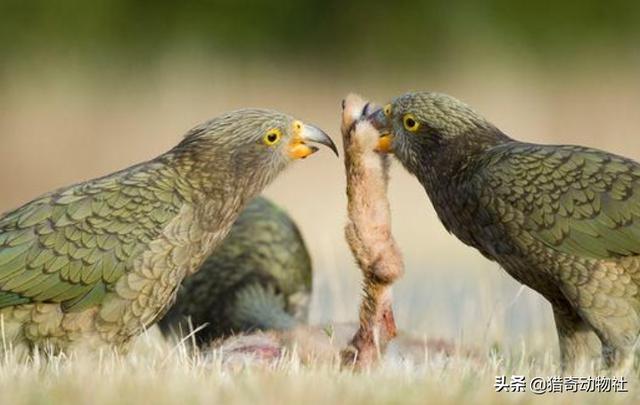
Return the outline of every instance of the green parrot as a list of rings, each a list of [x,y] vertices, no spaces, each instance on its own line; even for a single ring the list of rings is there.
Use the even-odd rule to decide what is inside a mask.
[[[152,160],[109,175],[55,191],[34,200],[0,218],[0,317],[5,340],[14,346],[28,350],[36,346],[62,351],[80,348],[91,350],[105,345],[125,350],[129,341],[162,316],[171,304],[184,277],[198,270],[204,260],[223,239],[246,203],[252,199],[293,160],[307,157],[318,150],[310,142],[324,144],[337,152],[335,145],[324,132],[282,113],[258,109],[245,109],[224,114],[192,129],[176,147]]]
[[[215,339],[243,332],[272,329],[289,329],[307,320],[312,284],[312,268],[309,254],[301,234],[294,221],[283,211],[267,199],[260,196],[249,203],[237,219],[227,237],[205,261],[198,272],[186,278],[178,292],[176,303],[158,324],[165,335],[175,332],[185,334],[196,328],[201,327],[195,334],[198,344],[205,345]]]
[[[422,184],[445,228],[466,244],[477,249],[486,257],[498,263],[515,279],[540,293],[551,303],[558,333],[562,364],[565,370],[573,369],[593,360],[602,361],[610,369],[628,367],[640,329],[640,165],[633,160],[595,149],[579,146],[530,144],[512,139],[462,102],[443,94],[420,92],[406,94],[368,115],[368,120],[382,133],[377,147],[381,151],[391,151],[407,170]]]

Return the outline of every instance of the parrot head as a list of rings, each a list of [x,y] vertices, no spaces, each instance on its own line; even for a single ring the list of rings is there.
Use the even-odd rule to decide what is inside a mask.
[[[234,183],[238,189],[245,185],[251,185],[253,189],[259,190],[290,163],[295,160],[306,158],[318,150],[313,144],[325,145],[338,154],[336,146],[328,135],[317,127],[307,124],[286,114],[266,109],[243,109],[224,114],[199,125],[188,132],[182,142],[174,148],[174,153],[184,155],[191,166],[199,168],[199,172],[218,178],[219,182]]]
[[[463,102],[445,94],[428,92],[413,92],[402,95],[369,115],[369,120],[381,135],[378,142],[377,150],[385,153],[392,152],[410,171],[415,172],[418,166],[424,165],[426,160],[432,160],[453,145],[472,144],[483,141],[485,136],[501,134],[494,126]]]

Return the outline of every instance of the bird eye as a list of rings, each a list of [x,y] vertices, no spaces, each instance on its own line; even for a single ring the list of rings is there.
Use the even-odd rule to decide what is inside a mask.
[[[277,129],[272,129],[267,132],[263,138],[263,141],[265,145],[271,146],[275,144],[280,140],[281,136],[281,132]]]
[[[411,132],[416,132],[419,128],[420,125],[412,114],[406,114],[403,119],[403,122],[405,129]]]

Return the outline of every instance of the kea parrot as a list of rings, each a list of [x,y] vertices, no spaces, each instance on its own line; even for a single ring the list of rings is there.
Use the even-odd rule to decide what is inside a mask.
[[[198,272],[186,278],[178,292],[176,302],[159,324],[164,334],[176,333],[187,334],[194,330],[197,343],[203,346],[216,339],[239,333],[257,330],[287,330],[307,321],[312,284],[312,269],[310,256],[298,227],[289,215],[266,198],[258,197],[250,202],[235,222],[226,238],[205,261]]]
[[[540,145],[514,140],[465,104],[447,95],[428,92],[416,92],[403,95],[367,116],[380,133],[377,149],[382,152],[391,152],[423,186],[445,228],[465,243],[499,264],[516,280],[538,292],[551,303],[558,334],[562,367],[566,371],[598,363],[609,370],[626,369],[630,364],[640,327],[640,165],[631,159],[588,147],[564,145]]]
[[[224,238],[244,206],[252,199],[292,161],[309,156],[319,149],[309,143],[325,144],[338,154],[334,143],[324,132],[282,113],[260,109],[244,109],[221,115],[190,130],[178,145],[156,158],[109,175],[48,193],[0,217],[0,318],[5,341],[27,353],[35,347],[47,347],[56,352],[81,349],[90,350],[106,346],[125,351],[131,339],[162,317],[172,302],[183,278],[199,269],[205,259]]]

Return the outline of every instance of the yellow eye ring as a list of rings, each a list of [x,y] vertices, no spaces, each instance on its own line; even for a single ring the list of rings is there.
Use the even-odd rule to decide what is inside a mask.
[[[386,117],[390,117],[391,115],[392,109],[391,104],[384,105],[383,112]]]
[[[263,143],[268,146],[272,146],[276,144],[281,140],[282,134],[280,130],[276,128],[274,128],[267,131],[263,138]]]
[[[411,132],[415,132],[419,129],[420,125],[418,121],[416,119],[412,114],[406,114],[403,118],[403,124],[406,130],[410,131]]]

